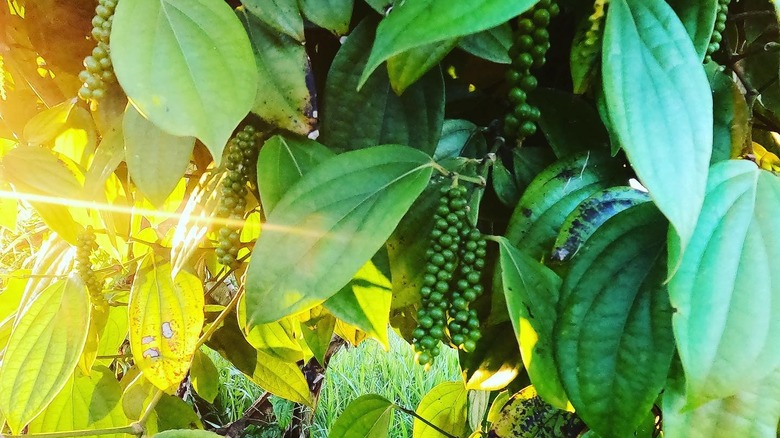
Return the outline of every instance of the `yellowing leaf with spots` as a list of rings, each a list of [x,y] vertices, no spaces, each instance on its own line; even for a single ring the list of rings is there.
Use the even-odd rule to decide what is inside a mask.
[[[159,388],[165,390],[173,389],[185,376],[191,362],[204,321],[204,301],[202,284],[197,277],[187,271],[181,271],[173,278],[170,263],[150,253],[144,259],[137,271],[131,292],[129,306],[130,342],[133,358],[149,381]]]

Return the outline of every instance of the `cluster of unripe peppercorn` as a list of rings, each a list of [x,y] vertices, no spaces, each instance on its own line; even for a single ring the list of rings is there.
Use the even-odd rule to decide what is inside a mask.
[[[88,226],[77,235],[77,242],[75,262],[77,272],[82,281],[88,289],[93,304],[98,304],[103,300],[101,283],[97,278],[92,268],[92,264],[90,258],[92,252],[96,247],[96,237],[92,226]]]
[[[246,206],[247,184],[252,177],[252,170],[257,160],[257,144],[260,134],[254,127],[247,125],[229,141],[225,149],[225,175],[222,182],[220,204],[217,211],[218,216],[228,221],[218,230],[218,245],[216,249],[216,254],[219,262],[227,267],[234,268],[238,266],[237,255],[240,248],[240,226],[234,225],[242,221]]]
[[[722,39],[722,34],[726,27],[727,16],[729,5],[731,0],[718,0],[718,8],[714,27],[709,46],[708,45],[704,61],[706,63],[710,62],[712,54],[719,50]]]
[[[425,272],[420,292],[423,303],[418,311],[418,326],[413,332],[417,363],[429,366],[441,352],[440,340],[464,351],[473,351],[481,335],[477,313],[469,306],[484,292],[481,283],[482,271],[485,265],[486,241],[478,230],[470,224],[467,215],[468,210],[465,187],[456,185],[443,188],[434,218],[434,226],[430,235],[430,244],[426,254]]]
[[[85,68],[79,75],[82,85],[78,93],[79,97],[85,100],[91,100],[98,101],[105,96],[107,85],[116,81],[110,54],[110,36],[114,12],[118,0],[100,0],[95,10],[95,15],[92,20],[93,28],[91,34],[97,43],[91,54],[84,59],[83,64]]]
[[[507,80],[511,88],[508,95],[508,99],[512,105],[512,111],[504,117],[504,134],[521,140],[534,134],[537,128],[536,123],[539,119],[540,113],[538,108],[528,103],[527,98],[529,93],[537,87],[537,79],[531,72],[531,68],[541,68],[546,61],[546,54],[550,47],[549,33],[547,29],[551,19],[559,14],[559,6],[552,0],[541,0],[531,9],[519,17],[514,37],[514,42],[509,53],[512,62],[507,74]]]

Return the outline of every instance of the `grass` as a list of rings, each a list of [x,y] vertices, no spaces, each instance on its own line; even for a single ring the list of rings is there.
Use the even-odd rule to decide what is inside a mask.
[[[313,438],[326,438],[331,426],[351,401],[364,394],[378,394],[406,408],[415,409],[424,395],[438,383],[460,379],[456,352],[446,348],[428,372],[414,362],[412,349],[399,337],[391,331],[389,352],[384,351],[378,343],[370,340],[361,343],[358,347],[342,349],[333,356],[329,365],[310,433]],[[263,391],[215,353],[211,355],[220,371],[220,408],[225,411],[220,417],[231,422],[239,417]],[[412,420],[410,416],[396,412],[390,432],[390,438],[411,438]],[[280,427],[284,428],[291,421],[292,403],[276,398],[272,399]]]

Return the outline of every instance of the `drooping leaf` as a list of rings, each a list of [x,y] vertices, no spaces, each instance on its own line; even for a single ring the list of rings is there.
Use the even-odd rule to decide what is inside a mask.
[[[432,170],[430,156],[405,146],[385,145],[342,154],[326,161],[308,173],[284,195],[269,216],[263,232],[257,241],[248,269],[246,282],[247,320],[249,325],[272,322],[315,306],[338,292],[385,242],[403,216],[428,183]],[[297,275],[289,275],[294,269]]]
[[[155,433],[162,431],[180,429],[202,429],[203,426],[199,417],[188,403],[176,396],[167,394],[164,393],[155,407],[151,420],[146,424],[147,428],[147,433]]]
[[[254,325],[245,330],[244,334],[247,340],[252,346],[270,356],[272,356],[281,361],[292,362],[296,362],[303,359],[303,352],[294,334],[299,325],[297,321],[291,318],[287,318],[270,323]],[[238,304],[237,313],[239,326],[246,327],[246,303],[245,296],[242,296]]]
[[[774,273],[774,262],[780,257],[780,244],[775,237],[780,223],[780,181],[771,173],[757,169],[753,163],[745,161],[727,161],[714,165],[711,170],[702,214],[691,239],[690,248],[683,256],[679,271],[670,281],[669,288],[672,306],[676,309],[673,320],[678,352],[685,372],[688,403],[693,408],[709,400],[732,396],[767,376],[780,366],[780,347],[774,340],[774,334],[780,331],[780,281]],[[679,243],[670,244],[670,261],[680,254]]]
[[[308,384],[306,379],[298,366],[295,362],[282,361],[261,351],[257,351],[256,366],[250,377],[253,381],[267,391],[282,398],[308,406],[312,406],[312,402]]]
[[[534,91],[531,98],[532,103],[540,109],[541,116],[538,123],[541,130],[557,157],[563,158],[573,154],[591,150],[596,151],[606,149],[609,143],[608,134],[601,121],[595,108],[591,104],[581,97],[559,90],[547,88],[541,88]]]
[[[202,350],[197,350],[194,355],[190,370],[190,380],[195,390],[199,396],[208,402],[213,404],[218,394],[219,384],[219,372],[215,365],[209,356],[205,354]]]
[[[566,393],[578,414],[590,428],[604,438],[629,436],[636,430],[652,407],[665,382],[674,350],[674,339],[671,327],[672,308],[669,303],[665,282],[667,276],[665,236],[669,225],[653,204],[645,203],[628,209],[614,216],[598,228],[573,259],[571,268],[562,285],[558,321],[555,332],[555,354]]]
[[[527,0],[508,2],[497,0],[477,0],[468,2],[454,3],[443,0],[426,0],[414,2],[402,2],[394,7],[391,13],[380,23],[370,57],[360,79],[360,86],[366,84],[369,78],[379,65],[393,56],[413,48],[471,34],[492,28],[501,24],[531,8],[538,0]],[[479,16],[479,20],[472,19]]]
[[[491,393],[490,391],[473,390],[468,392],[468,424],[471,430],[478,431],[481,427],[484,419],[488,411],[488,404]]]
[[[312,324],[310,320],[307,324],[302,324],[302,334],[306,344],[312,352],[314,356],[320,364],[324,363],[326,354],[333,336],[336,322],[336,318],[329,314],[325,314],[317,319],[316,323]]]
[[[471,121],[458,119],[447,119],[443,121],[442,132],[433,155],[434,160],[438,162],[450,158],[454,158],[462,156],[479,156],[480,152],[486,151],[487,148],[484,136],[481,132],[480,128]]]
[[[174,189],[185,172],[189,163],[195,141],[194,137],[181,137],[171,135],[162,130],[142,116],[132,105],[128,105],[123,120],[123,129],[125,152],[125,158],[130,176],[143,194],[156,206],[161,205]]]
[[[492,391],[504,389],[519,377],[523,378],[524,371],[520,352],[516,343],[507,342],[506,334],[512,332],[512,324],[507,321],[496,324],[488,324],[480,328],[483,336],[477,343],[476,349],[471,353],[459,353],[461,367],[468,390],[477,390]]]
[[[703,200],[712,148],[712,97],[700,58],[679,18],[664,0],[615,0],[610,3],[604,36],[603,65],[604,92],[611,125],[634,170],[658,207],[669,220],[679,236],[684,250],[692,234]]]
[[[478,57],[495,63],[504,64],[509,64],[511,60],[508,54],[509,49],[512,44],[512,30],[508,23],[504,23],[495,27],[473,34],[464,36],[458,43],[458,48]]]
[[[378,394],[366,394],[352,401],[334,423],[328,436],[330,438],[384,438],[388,436],[393,409],[393,403]]]
[[[441,61],[456,45],[458,41],[457,39],[450,39],[413,48],[393,56],[387,60],[387,68],[390,81],[393,90],[397,95],[401,95],[410,86],[416,82],[427,72]]]
[[[524,193],[513,212],[505,235],[512,244],[534,258],[540,258],[548,254],[567,216],[584,200],[593,194],[621,180],[623,172],[605,152],[587,152],[571,156],[555,163],[547,168],[534,179]]]
[[[330,150],[314,140],[276,135],[266,141],[263,145],[258,156],[257,167],[258,188],[260,193],[263,210],[266,215],[271,212],[287,190],[295,184],[302,176],[322,162],[334,155]]]
[[[415,411],[420,417],[424,418],[441,429],[456,436],[462,435],[465,430],[467,415],[467,391],[462,381],[440,383],[428,392],[423,398]],[[413,438],[438,438],[442,435],[437,431],[415,417],[413,428]]]
[[[502,281],[507,308],[522,355],[523,361],[532,383],[542,399],[560,409],[567,409],[568,401],[558,374],[553,348],[553,338],[554,326],[557,320],[557,309],[559,290],[562,281],[553,271],[518,250],[506,238],[499,238],[500,262]]]
[[[645,193],[627,186],[617,186],[600,191],[583,201],[566,219],[561,228],[552,250],[552,259],[558,261],[567,260],[574,256],[598,227],[618,213],[637,204],[649,201],[649,196]]]
[[[78,276],[72,275],[65,279],[57,280],[30,300],[26,301],[18,314],[0,366],[0,407],[12,432],[17,434],[50,403],[65,385],[75,368],[85,343],[89,321],[89,295],[85,286]]]
[[[780,417],[780,368],[752,385],[742,388],[735,394],[726,398],[710,401],[695,409],[690,409],[685,396],[685,381],[681,369],[671,375],[663,395],[663,422],[664,436],[672,438],[682,437],[689,438],[771,437],[776,437],[778,424]]]
[[[129,340],[134,360],[149,381],[162,390],[173,390],[186,375],[195,350],[204,320],[204,300],[202,283],[196,276],[186,271],[181,271],[173,278],[171,272],[171,264],[160,259],[150,251],[139,265],[132,287],[128,306],[130,318],[129,323]]]
[[[746,142],[749,132],[748,117],[749,111],[745,97],[733,79],[725,73],[725,71],[714,63],[710,63],[707,70],[713,95],[714,122],[712,164],[739,156]]]
[[[369,261],[360,269],[352,280],[338,292],[323,303],[325,308],[336,317],[364,331],[367,335],[376,339],[389,351],[390,346],[387,334],[392,298],[392,285],[390,281],[376,266],[373,261]]]
[[[493,188],[499,200],[505,205],[512,208],[516,205],[520,197],[520,191],[517,183],[514,177],[507,168],[500,157],[498,157],[493,166],[492,182]]]
[[[234,129],[251,108],[254,102],[257,79],[256,66],[250,42],[240,22],[227,3],[204,0],[140,0],[117,5],[111,33],[111,55],[117,79],[135,107],[153,123],[172,135],[197,137],[206,145],[217,163],[221,160],[223,149]]]
[[[327,77],[321,123],[321,142],[331,147],[351,150],[387,143],[405,144],[432,154],[440,136],[444,115],[444,85],[441,72],[436,68],[407,89],[401,97],[393,93],[387,73],[383,70],[372,76],[360,91],[356,90],[359,76],[366,61],[367,54],[373,37],[374,21],[367,19],[360,23],[349,35],[334,59]]]
[[[578,26],[572,44],[569,59],[574,94],[583,94],[589,90],[598,76],[598,71],[600,66],[605,12],[608,0],[594,0],[592,13]]]
[[[294,38],[300,42],[304,41],[304,32],[303,20],[300,13],[299,6],[299,0],[242,0],[241,2],[251,13],[268,26],[283,34]]]
[[[717,14],[719,11],[719,1],[708,1],[694,2],[682,0],[668,0],[669,4],[678,16],[687,31],[697,53],[700,61],[704,60],[712,36]]]
[[[317,25],[330,31],[337,35],[343,35],[348,32],[354,4],[354,0],[299,0],[299,5],[302,12],[309,20]]]
[[[23,141],[29,145],[41,145],[54,139],[66,127],[67,121],[78,99],[72,98],[39,113],[34,116],[25,124],[23,134]]]
[[[65,386],[40,415],[31,422],[28,429],[28,433],[39,433],[73,431],[89,429],[99,429],[126,426],[129,422],[123,411],[120,401],[122,394],[122,389],[113,372],[105,366],[96,366],[88,376],[78,370],[70,377]],[[100,437],[111,437],[120,438],[123,434],[104,435]]]
[[[257,76],[257,92],[252,109],[253,113],[273,125],[305,136],[311,131],[316,123],[313,112],[313,92],[306,83],[311,68],[304,46],[294,39],[278,32],[262,22],[254,15],[240,8],[237,13],[250,39],[255,56]],[[266,0],[266,4],[274,4]]]
[[[574,438],[579,437],[585,427],[581,420],[575,415],[569,412],[558,409],[548,404],[538,396],[534,388],[529,386],[512,396],[504,405],[491,427],[489,437],[502,438],[530,438],[541,437]]]

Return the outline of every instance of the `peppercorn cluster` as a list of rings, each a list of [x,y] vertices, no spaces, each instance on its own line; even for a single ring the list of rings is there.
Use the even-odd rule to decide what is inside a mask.
[[[90,100],[98,101],[105,96],[107,85],[116,81],[110,54],[110,36],[114,13],[118,0],[100,0],[95,10],[95,15],[92,20],[93,28],[91,34],[97,43],[91,54],[84,59],[83,64],[85,68],[79,75],[82,85],[78,93],[79,97],[86,101]]]
[[[252,171],[257,161],[257,142],[260,134],[253,126],[247,125],[230,140],[225,149],[225,175],[222,182],[220,204],[217,211],[218,216],[228,220],[218,231],[218,245],[216,249],[216,254],[220,263],[231,268],[238,267],[237,255],[240,248],[240,235],[241,227],[236,225],[242,221],[246,206],[247,184],[252,179]]]
[[[704,62],[708,64],[712,60],[711,56],[720,49],[720,44],[722,40],[722,34],[726,27],[727,16],[729,5],[731,0],[718,0],[718,6],[716,18],[712,35],[705,55]]]
[[[511,66],[507,73],[507,80],[510,86],[508,98],[512,106],[512,111],[504,117],[504,131],[505,135],[516,138],[520,141],[536,132],[536,123],[539,119],[540,113],[538,108],[528,103],[527,95],[537,87],[537,80],[530,69],[542,67],[546,61],[546,54],[550,47],[550,37],[547,29],[552,18],[559,14],[559,6],[552,0],[541,0],[531,9],[520,16],[514,34],[514,41],[509,53],[512,60]]]
[[[77,243],[75,263],[77,272],[82,281],[88,289],[92,303],[96,305],[103,301],[102,291],[102,287],[93,270],[90,258],[92,252],[96,247],[96,237],[92,226],[88,226],[77,235]]]
[[[441,352],[440,341],[449,342],[453,347],[472,352],[481,336],[477,312],[469,307],[484,290],[480,282],[485,262],[486,242],[479,231],[470,224],[467,217],[467,189],[463,186],[454,185],[443,189],[434,218],[434,226],[430,235],[430,243],[426,253],[425,273],[420,292],[423,303],[418,311],[418,326],[413,333],[417,362],[422,365],[430,365]]]

